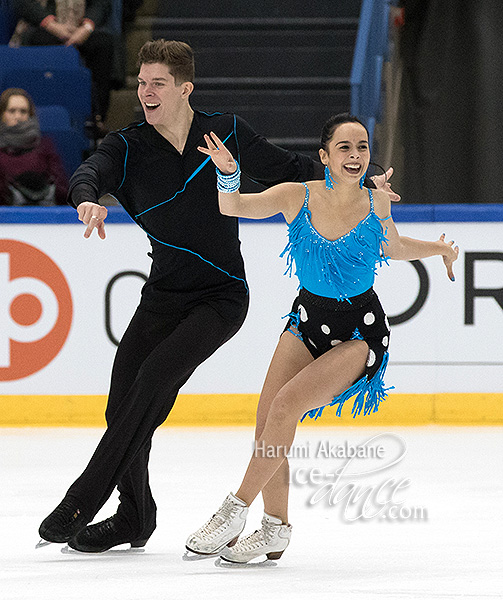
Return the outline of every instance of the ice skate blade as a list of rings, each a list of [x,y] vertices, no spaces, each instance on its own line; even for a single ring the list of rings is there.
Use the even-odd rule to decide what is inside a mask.
[[[101,552],[83,552],[76,550],[72,548],[67,545],[61,549],[61,553],[66,554],[73,554],[83,556],[90,556],[103,555],[105,554],[110,555],[139,554],[145,552],[145,548],[139,548],[127,547],[127,545],[123,544],[124,547],[115,547],[105,551]]]
[[[37,544],[36,543],[35,549],[39,549],[41,548],[49,545],[53,543],[42,539],[41,538]]]
[[[220,557],[215,560],[215,566],[223,568],[238,569],[269,568],[277,566],[277,562],[269,559],[262,560],[258,562],[252,562],[242,563],[232,562]]]
[[[217,557],[218,555],[217,553],[209,554],[201,554],[195,553],[187,549],[183,555],[182,556],[182,560],[185,561],[192,562],[209,559]]]

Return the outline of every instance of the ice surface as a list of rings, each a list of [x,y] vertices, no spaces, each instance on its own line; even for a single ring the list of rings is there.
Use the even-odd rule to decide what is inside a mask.
[[[39,522],[58,504],[67,488],[84,468],[102,432],[97,429],[0,429],[0,599],[5,600],[113,600],[224,599],[289,599],[384,600],[436,598],[503,598],[503,555],[502,500],[503,428],[482,428],[313,428],[301,426],[296,441],[299,456],[291,459],[292,476],[302,482],[309,475],[323,479],[322,483],[292,485],[289,519],[293,526],[292,543],[275,568],[245,570],[216,568],[213,560],[183,562],[185,538],[211,515],[229,491],[236,491],[252,448],[252,429],[163,428],[155,434],[151,463],[151,483],[158,507],[158,527],[142,554],[109,553],[102,555],[61,554],[61,544],[35,550]],[[395,486],[395,500],[403,502],[402,520],[368,511],[361,517],[361,501],[347,506],[349,493],[380,490],[382,500],[386,481],[388,492]],[[346,454],[374,436],[380,436],[368,446],[382,444],[385,456],[377,459],[324,457],[330,443]],[[332,505],[325,500],[309,505],[309,500],[334,473]],[[255,529],[261,520],[262,507],[260,498],[252,506],[246,531]],[[115,495],[97,516],[98,520],[114,513],[117,500]],[[370,468],[382,467],[403,454],[398,463],[369,475]],[[345,477],[337,480],[337,468],[344,468]]]

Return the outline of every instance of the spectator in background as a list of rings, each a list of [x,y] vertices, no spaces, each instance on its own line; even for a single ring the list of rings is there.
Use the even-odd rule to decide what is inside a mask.
[[[61,160],[51,140],[41,136],[33,100],[23,89],[9,88],[0,95],[0,204],[15,205],[44,205],[65,204],[68,187],[68,179]]]
[[[90,69],[92,78],[92,105],[93,119],[98,132],[106,133],[103,123],[106,118],[109,106],[113,64],[113,37],[110,32],[103,30],[111,14],[112,0],[12,0],[17,16],[25,22],[18,27],[14,42],[23,45],[73,45],[78,49],[86,65]]]
[[[12,8],[12,4],[11,0],[0,0],[0,45],[4,45],[8,44],[11,37],[15,29],[16,23],[16,18],[14,12]]]

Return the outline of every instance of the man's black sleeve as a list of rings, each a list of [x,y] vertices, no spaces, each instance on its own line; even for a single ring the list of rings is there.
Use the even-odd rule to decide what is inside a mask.
[[[99,198],[108,193],[113,194],[120,185],[125,173],[126,143],[119,135],[109,134],[103,141],[98,148],[75,172],[71,177],[69,191],[67,199],[68,203],[75,207],[86,201],[97,203]]]
[[[323,166],[319,161],[315,161],[309,156],[286,150],[272,144],[252,129],[249,124],[240,117],[236,117],[236,130],[238,146],[238,158],[242,171],[251,179],[267,186],[271,186],[286,181],[305,181],[323,178]]]

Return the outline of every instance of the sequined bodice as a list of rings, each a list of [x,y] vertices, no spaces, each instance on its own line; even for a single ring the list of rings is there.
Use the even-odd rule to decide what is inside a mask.
[[[295,273],[299,280],[300,286],[317,295],[344,300],[364,292],[373,285],[377,263],[386,262],[384,248],[386,241],[379,217],[375,214],[372,192],[369,188],[370,209],[369,214],[347,233],[333,241],[325,238],[313,227],[311,220],[311,213],[308,207],[309,197],[309,187],[304,183],[306,190],[305,198],[302,208],[288,227],[289,243],[280,256],[287,256],[287,272],[290,276],[295,262]]]

